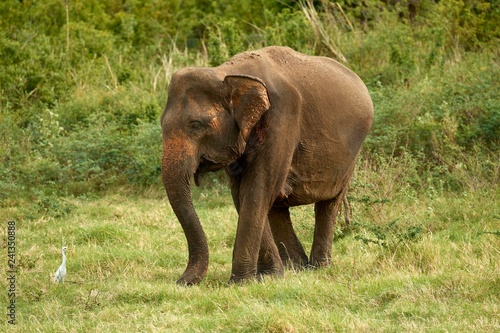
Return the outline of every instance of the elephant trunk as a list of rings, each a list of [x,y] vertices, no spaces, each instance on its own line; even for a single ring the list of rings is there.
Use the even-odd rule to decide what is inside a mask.
[[[209,257],[207,240],[193,204],[191,195],[190,184],[191,175],[194,173],[196,163],[189,149],[179,147],[175,142],[177,140],[164,140],[163,145],[162,172],[163,181],[170,204],[182,227],[188,243],[189,257],[188,263],[185,271],[176,283],[181,284],[191,285],[199,283],[206,273],[208,268],[208,259]]]

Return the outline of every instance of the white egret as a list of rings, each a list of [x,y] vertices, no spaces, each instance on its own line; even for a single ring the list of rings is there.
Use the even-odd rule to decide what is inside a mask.
[[[56,272],[54,278],[54,282],[60,282],[64,283],[64,281],[66,274],[66,253],[67,247],[65,246],[63,247],[62,248],[62,262],[60,266]]]

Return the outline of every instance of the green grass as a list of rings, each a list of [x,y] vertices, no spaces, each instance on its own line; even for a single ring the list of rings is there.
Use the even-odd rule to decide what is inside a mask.
[[[160,187],[139,195],[124,188],[99,197],[81,198],[46,198],[54,203],[51,209],[40,209],[39,203],[27,203],[1,208],[2,217],[16,220],[18,269],[17,282],[17,326],[7,326],[9,332],[118,332],[142,331],[201,332],[494,332],[500,330],[500,254],[498,189],[465,192],[461,194],[443,193],[437,196],[411,195],[401,191],[390,192],[386,201],[369,204],[352,200],[354,222],[350,230],[338,226],[333,249],[333,266],[321,269],[297,272],[288,270],[283,279],[268,279],[263,282],[232,286],[226,284],[230,274],[232,248],[236,225],[236,215],[228,190],[216,186],[195,191],[195,203],[209,241],[211,259],[208,274],[199,286],[187,288],[175,285],[187,262],[187,248],[183,233]],[[305,247],[311,248],[313,208],[308,206],[293,209],[294,226]],[[50,278],[60,263],[60,249],[63,244],[68,246],[67,283],[56,285]],[[354,188],[351,195],[356,198],[362,190]],[[412,237],[406,237],[408,230],[417,230]],[[7,293],[2,292],[2,304],[6,304]],[[1,235],[6,239],[5,226]]]

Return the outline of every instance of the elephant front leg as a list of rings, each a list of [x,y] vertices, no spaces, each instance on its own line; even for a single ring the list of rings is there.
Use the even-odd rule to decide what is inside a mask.
[[[274,196],[272,191],[268,190],[274,186],[256,185],[265,183],[267,182],[255,176],[246,178],[254,181],[250,183],[238,183],[233,180],[232,193],[239,216],[236,236],[233,253],[232,272],[229,283],[233,283],[255,278],[259,275],[283,275],[284,269],[277,246],[273,238],[268,219],[268,213],[270,208],[269,204]]]
[[[273,239],[268,217],[269,212],[285,181],[291,160],[292,153],[289,154],[290,160],[280,157],[286,149],[280,146],[266,145],[267,150],[263,150],[257,155],[249,156],[246,162],[247,166],[239,177],[232,177],[232,194],[239,214],[237,230],[233,253],[232,272],[230,283],[254,278],[259,274],[283,275],[283,267],[278,249]]]
[[[229,284],[236,283],[257,278],[260,275],[283,275],[284,269],[280,259],[279,253],[272,237],[267,218],[260,220],[250,219],[250,217],[240,215],[235,243],[233,253],[232,272]]]

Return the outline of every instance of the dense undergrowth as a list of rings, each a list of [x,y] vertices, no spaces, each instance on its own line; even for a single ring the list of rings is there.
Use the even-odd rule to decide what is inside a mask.
[[[52,1],[9,1],[0,3],[0,197],[4,206],[15,205],[18,199],[42,200],[46,195],[77,196],[124,185],[141,189],[159,182],[160,132],[158,119],[167,98],[166,91],[171,74],[180,67],[217,65],[235,53],[269,45],[287,45],[306,53],[330,56],[344,63],[358,73],[368,86],[375,105],[375,121],[362,153],[363,164],[382,172],[391,167],[402,168],[399,181],[416,189],[431,186],[453,191],[497,185],[500,129],[499,66],[500,8],[495,2],[464,0],[391,2],[365,1],[241,1],[237,7],[232,1]]]

